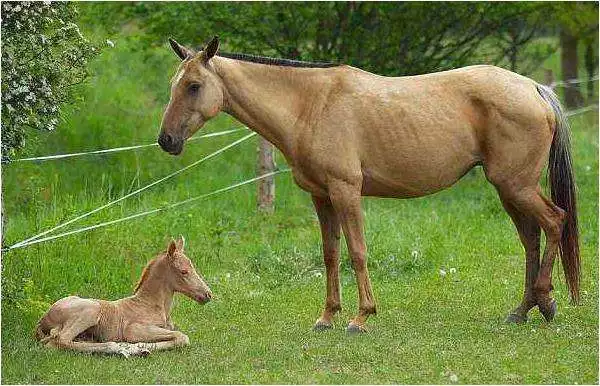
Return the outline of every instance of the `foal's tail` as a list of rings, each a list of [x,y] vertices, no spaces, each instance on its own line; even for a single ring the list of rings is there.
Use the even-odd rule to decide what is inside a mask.
[[[34,333],[35,339],[39,341],[48,336],[48,334],[46,334],[43,327],[42,326],[42,321],[40,321],[37,325]]]
[[[556,127],[550,150],[548,170],[552,201],[562,209],[566,211],[566,218],[560,241],[559,248],[567,285],[570,292],[572,302],[578,303],[579,299],[580,277],[580,262],[579,239],[577,220],[576,197],[576,189],[571,158],[570,129],[559,101],[555,93],[548,87],[541,85],[537,85],[537,89],[541,96],[551,107],[555,115]]]

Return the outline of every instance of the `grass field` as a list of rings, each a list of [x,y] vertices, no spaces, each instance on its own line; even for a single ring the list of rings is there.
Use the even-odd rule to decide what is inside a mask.
[[[545,323],[537,310],[531,311],[529,323],[519,326],[504,324],[504,316],[520,301],[524,278],[524,256],[514,228],[480,169],[474,170],[452,188],[428,197],[411,200],[364,199],[371,276],[379,312],[369,320],[370,334],[349,337],[343,330],[357,308],[356,286],[345,248],[341,259],[343,310],[333,330],[320,333],[310,331],[325,298],[318,223],[308,194],[295,187],[288,173],[277,177],[277,211],[270,217],[255,212],[255,186],[248,186],[183,208],[2,254],[2,383],[557,383],[598,383],[598,119],[595,112],[571,118],[576,178],[578,182],[583,274],[581,306],[569,306],[560,263],[555,265],[555,293],[560,311],[552,324]],[[31,336],[36,322],[54,300],[69,295],[113,299],[129,295],[146,262],[165,247],[170,237],[185,234],[188,253],[219,299],[202,307],[180,295],[175,301],[173,320],[191,339],[190,347],[133,359],[82,355],[43,349]],[[117,154],[39,163],[15,163],[2,168],[7,224],[5,242],[9,245],[116,198],[184,166],[244,135],[239,134],[189,143],[182,157],[172,157],[156,148]],[[26,155],[51,154],[154,142],[168,91],[168,82],[177,60],[164,48],[143,52],[134,51],[125,41],[115,40],[116,47],[103,53],[95,63],[96,76],[84,90],[85,100],[74,107],[56,133],[32,135]],[[253,177],[257,141],[253,140],[146,192],[99,213],[68,229],[108,220],[178,201]],[[205,132],[214,132],[239,125],[224,114],[207,125]]]

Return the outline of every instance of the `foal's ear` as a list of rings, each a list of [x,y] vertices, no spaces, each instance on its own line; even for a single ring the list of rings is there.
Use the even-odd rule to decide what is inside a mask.
[[[177,250],[178,250],[181,252],[183,252],[185,245],[185,240],[183,236],[184,235],[180,235],[180,236],[176,243]]]
[[[209,60],[215,55],[218,50],[219,46],[219,38],[218,36],[214,36],[204,49],[203,52],[203,58],[206,63]]]
[[[175,251],[178,249],[174,240],[171,240],[167,250],[167,257],[172,258],[174,257]]]
[[[193,56],[193,52],[185,47],[176,42],[173,38],[169,38],[169,42],[172,48],[177,55],[181,60],[185,60],[187,57],[191,57]]]

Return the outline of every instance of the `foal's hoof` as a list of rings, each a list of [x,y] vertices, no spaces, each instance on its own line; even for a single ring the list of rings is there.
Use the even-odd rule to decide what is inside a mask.
[[[144,357],[148,357],[150,354],[150,350],[146,349],[141,349],[138,354],[139,356]]]
[[[547,322],[551,322],[556,314],[557,310],[557,303],[555,299],[551,299],[550,301],[545,303],[546,304],[539,304],[538,307],[540,311],[546,320]]]
[[[346,332],[349,334],[357,334],[364,333],[368,332],[368,331],[365,326],[357,324],[353,322],[350,322],[346,329]]]
[[[506,323],[515,324],[521,324],[526,323],[528,319],[526,314],[516,313],[518,312],[511,312],[506,318]]]
[[[314,324],[313,329],[313,331],[324,331],[328,330],[333,329],[333,324],[329,322],[320,319]]]

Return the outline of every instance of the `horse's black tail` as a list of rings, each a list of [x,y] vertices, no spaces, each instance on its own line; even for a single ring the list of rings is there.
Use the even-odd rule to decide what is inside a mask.
[[[560,254],[567,284],[571,297],[572,302],[578,303],[579,299],[580,279],[580,257],[576,202],[576,189],[571,156],[570,129],[560,103],[555,93],[549,88],[542,85],[537,85],[538,92],[551,107],[555,115],[556,127],[550,150],[549,158],[548,173],[552,200],[557,206],[566,211],[566,217],[560,241]]]

